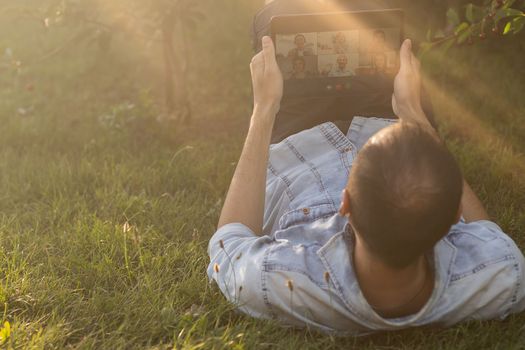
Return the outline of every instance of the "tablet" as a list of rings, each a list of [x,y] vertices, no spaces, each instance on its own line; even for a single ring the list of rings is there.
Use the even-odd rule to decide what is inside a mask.
[[[285,95],[340,95],[351,92],[353,84],[388,79],[393,79],[399,68],[399,49],[404,37],[404,11],[399,9],[387,10],[275,16],[271,21],[271,33],[276,49],[276,58],[283,75]]]

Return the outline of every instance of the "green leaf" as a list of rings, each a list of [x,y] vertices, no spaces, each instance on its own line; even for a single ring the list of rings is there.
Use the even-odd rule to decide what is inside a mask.
[[[465,16],[468,22],[473,23],[471,24],[478,22],[484,17],[485,13],[485,9],[482,7],[470,3],[466,5],[466,9]]]
[[[509,33],[510,32],[512,27],[512,23],[510,21],[508,22],[507,23],[504,28],[503,34],[505,35]]]
[[[467,29],[471,27],[470,26],[467,22],[462,22],[461,24],[456,27],[455,31],[455,35],[457,35],[461,33]]]
[[[524,28],[525,24],[525,16],[519,16],[521,17],[516,17],[513,21],[514,34],[518,33],[519,32]]]
[[[460,44],[464,43],[472,34],[472,28],[470,25],[469,28],[460,33],[457,39],[457,43]]]
[[[460,20],[458,14],[455,9],[451,8],[449,8],[446,15],[448,23],[454,26],[457,26],[460,22]]]
[[[3,326],[0,330],[0,344],[4,344],[6,340],[10,337],[11,333],[10,323],[7,321],[5,321]]]
[[[8,338],[11,334],[11,332],[10,323],[8,321],[5,321],[4,324],[4,329],[6,330],[6,334]]]
[[[511,8],[502,8],[497,11],[494,18],[494,22],[497,22],[503,18],[515,16],[522,16],[524,15],[523,11]]]
[[[467,4],[466,9],[466,18],[470,23],[474,23],[476,21],[474,20],[473,7],[475,5],[471,4]]]

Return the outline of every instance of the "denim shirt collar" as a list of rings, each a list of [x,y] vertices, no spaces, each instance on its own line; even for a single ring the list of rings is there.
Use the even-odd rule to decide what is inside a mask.
[[[353,240],[347,238],[349,227],[346,223],[345,229],[335,235],[324,245],[318,250],[317,254],[328,272],[334,289],[351,313],[357,316],[355,320],[368,328],[382,329],[386,326],[403,328],[409,325],[416,325],[424,322],[428,315],[428,310],[433,310],[443,294],[449,282],[451,275],[450,271],[456,255],[456,248],[445,238],[441,240],[435,245],[433,257],[435,276],[434,290],[428,302],[415,314],[404,317],[386,319],[377,314],[369,304],[361,291],[352,263]]]

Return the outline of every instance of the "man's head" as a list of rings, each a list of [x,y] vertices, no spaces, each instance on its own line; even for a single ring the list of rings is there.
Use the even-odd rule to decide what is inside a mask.
[[[343,199],[341,212],[349,215],[350,223],[369,252],[389,266],[395,268],[404,268],[415,262],[449,231],[451,225],[457,222],[462,192],[463,180],[459,167],[451,154],[442,143],[423,128],[415,124],[402,122],[381,131],[369,140],[355,159]]]
[[[302,49],[304,48],[306,43],[306,39],[304,35],[302,34],[297,34],[294,39],[294,43],[298,49]]]
[[[337,64],[340,69],[343,70],[345,69],[348,62],[348,59],[346,55],[345,55],[342,54],[337,57]]]
[[[346,41],[346,37],[344,33],[342,32],[337,32],[334,38],[334,42],[337,44],[341,45],[345,43]]]

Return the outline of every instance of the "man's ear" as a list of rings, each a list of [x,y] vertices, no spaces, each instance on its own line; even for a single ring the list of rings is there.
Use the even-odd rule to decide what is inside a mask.
[[[349,193],[346,188],[342,191],[342,193],[341,204],[339,210],[339,214],[342,216],[348,216],[350,213],[350,200]]]

